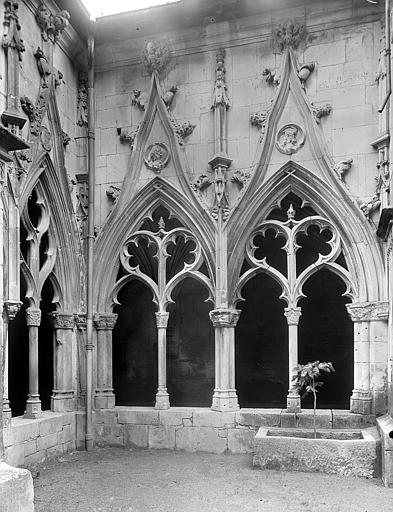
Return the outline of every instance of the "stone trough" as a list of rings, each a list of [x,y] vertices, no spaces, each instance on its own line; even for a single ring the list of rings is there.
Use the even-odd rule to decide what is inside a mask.
[[[377,429],[373,427],[362,430],[317,430],[317,439],[314,439],[314,432],[310,429],[297,429],[265,428],[261,427],[255,437],[254,444],[254,450],[253,465],[262,469],[270,469],[290,471],[320,472],[348,476],[367,477],[367,478],[379,476],[380,470],[380,440]]]

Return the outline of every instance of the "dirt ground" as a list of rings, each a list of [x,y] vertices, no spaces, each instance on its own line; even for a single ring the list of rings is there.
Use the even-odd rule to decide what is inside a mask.
[[[209,512],[393,512],[393,489],[384,488],[378,480],[370,480],[311,473],[287,473],[278,471],[253,469],[250,455],[218,455],[202,453],[189,453],[161,450],[147,450],[116,448],[103,448],[88,452],[75,452],[43,465],[33,472],[34,477],[36,512]]]

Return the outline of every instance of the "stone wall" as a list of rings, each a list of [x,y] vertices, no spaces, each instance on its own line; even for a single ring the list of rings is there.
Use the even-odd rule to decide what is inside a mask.
[[[375,183],[377,152],[370,144],[378,135],[378,85],[375,78],[377,72],[380,47],[382,12],[363,2],[346,0],[338,2],[305,2],[305,5],[281,10],[274,10],[227,22],[204,23],[199,26],[153,34],[151,39],[168,41],[174,55],[163,80],[164,90],[174,84],[178,88],[171,105],[172,114],[179,122],[190,121],[196,127],[184,145],[190,171],[196,176],[208,170],[208,162],[213,154],[213,117],[211,106],[215,72],[216,48],[222,46],[225,50],[226,80],[230,102],[228,113],[228,153],[233,160],[231,167],[233,171],[252,168],[259,145],[259,129],[250,125],[250,114],[268,108],[277,88],[268,84],[262,73],[267,67],[279,75],[282,56],[274,51],[271,31],[273,24],[291,19],[306,23],[307,41],[297,51],[299,63],[316,62],[316,68],[307,81],[306,89],[308,98],[318,107],[327,103],[332,105],[332,113],[320,121],[329,152],[336,162],[349,157],[353,158],[353,165],[347,176],[347,183],[351,194],[361,201],[375,193]],[[97,124],[96,135],[97,199],[96,222],[102,224],[113,204],[106,193],[110,185],[121,186],[130,164],[130,146],[120,142],[116,128],[134,131],[141,122],[144,112],[132,104],[132,90],[139,90],[144,94],[148,94],[150,79],[141,64],[141,56],[146,37],[130,39],[127,34],[119,33],[118,40],[100,40],[100,21],[98,21],[97,55],[96,62]],[[308,168],[312,162],[298,162]]]
[[[242,409],[237,412],[218,412],[205,408],[197,408],[175,407],[168,410],[157,410],[146,407],[116,407],[115,410],[95,411],[95,435],[97,445],[107,445],[145,448],[182,450],[191,452],[200,451],[215,453],[252,453],[255,434],[260,427],[312,428],[313,418],[312,411],[305,411],[301,414],[287,413],[280,409]],[[375,420],[374,416],[363,416],[342,411],[321,410],[317,412],[317,427],[327,429],[340,429],[345,428],[358,429],[373,425]],[[78,437],[78,444],[82,443],[82,438]]]
[[[24,466],[28,467],[37,464],[66,452],[76,449],[76,426],[75,413],[69,413],[61,414],[47,411],[43,413],[42,417],[36,420],[31,420],[20,417],[13,418],[11,422],[11,426],[4,429],[4,446],[5,450],[4,461],[13,466]]]

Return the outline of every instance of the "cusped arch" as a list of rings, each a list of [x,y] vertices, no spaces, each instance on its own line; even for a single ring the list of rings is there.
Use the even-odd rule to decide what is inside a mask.
[[[100,311],[108,311],[113,305],[112,299],[116,286],[116,280],[120,266],[120,251],[127,238],[134,232],[138,230],[145,219],[150,217],[159,206],[163,206],[187,228],[189,229],[201,245],[203,255],[211,282],[214,280],[214,234],[213,225],[209,220],[205,212],[194,208],[192,204],[188,203],[186,197],[166,180],[157,176],[140,190],[136,196],[120,210],[115,210],[114,215],[110,215],[103,227],[96,241],[94,267],[96,275],[104,276],[94,289],[96,308]]]
[[[362,302],[384,300],[386,293],[383,278],[383,259],[380,246],[376,237],[367,221],[358,207],[350,200],[345,201],[323,181],[298,164],[289,161],[267,181],[257,188],[245,203],[235,211],[228,221],[229,255],[228,268],[230,297],[235,301],[240,273],[244,258],[246,244],[254,229],[266,219],[272,208],[284,198],[288,193],[292,192],[307,200],[317,213],[326,218],[336,226],[342,241],[342,250],[348,266],[348,270],[356,290],[352,300]]]
[[[28,174],[28,179],[25,181],[19,204],[21,216],[27,204],[28,198],[37,184],[45,200],[45,206],[48,211],[49,221],[48,232],[54,243],[57,253],[54,268],[57,284],[56,288],[58,296],[62,298],[61,307],[68,311],[79,311],[81,292],[81,274],[82,250],[80,241],[67,178],[62,170],[63,168],[54,163],[47,153],[34,160]]]

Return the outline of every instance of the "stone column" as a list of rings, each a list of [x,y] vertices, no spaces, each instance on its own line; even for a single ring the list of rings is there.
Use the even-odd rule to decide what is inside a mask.
[[[292,378],[296,373],[295,368],[298,363],[298,326],[301,314],[301,307],[286,307],[284,313],[287,319],[288,327],[289,371],[289,386],[287,398],[287,412],[296,412],[300,411],[301,401],[298,392],[292,383]]]
[[[29,307],[26,311],[26,319],[29,332],[29,393],[26,405],[26,410],[24,416],[26,418],[36,419],[41,416],[41,401],[39,396],[38,383],[38,331],[41,321],[41,310]]]
[[[72,351],[72,342],[73,330],[75,326],[75,319],[73,314],[62,312],[54,312],[50,314],[54,331],[54,387],[51,399],[51,409],[56,412],[65,412],[75,410],[75,392],[72,379],[73,356]]]
[[[170,408],[169,395],[167,391],[166,380],[166,332],[169,316],[169,312],[156,312],[156,322],[158,333],[158,387],[156,397],[155,408],[163,410]]]
[[[386,359],[387,359],[387,339],[379,340],[375,333],[379,332],[377,328],[382,321],[386,326],[383,331],[387,331],[387,320],[388,302],[367,302],[365,303],[353,303],[346,306],[349,314],[354,324],[354,387],[350,402],[350,408],[351,412],[362,414],[368,414],[375,413],[377,409],[373,395],[373,390],[379,395],[386,395],[385,377],[387,372]],[[381,342],[385,345],[381,348],[386,354],[385,362],[376,361],[376,344]],[[374,372],[371,376],[371,368]],[[383,384],[378,384],[379,380]],[[374,324],[378,321],[378,325]]]
[[[117,320],[118,315],[110,313],[96,313],[94,316],[94,324],[97,331],[97,386],[95,394],[95,409],[107,409],[115,407],[115,396],[113,390],[112,367],[113,363],[112,356],[112,332]]]
[[[15,318],[21,307],[22,302],[18,300],[7,300],[4,304],[4,309],[3,338],[3,356],[4,364],[3,362],[4,371],[3,394],[3,426],[5,427],[10,426],[11,418],[11,411],[8,393],[9,381],[9,361],[8,357],[9,345],[9,336],[8,331],[9,323]]]
[[[241,311],[236,309],[222,308],[210,311],[209,315],[215,329],[215,386],[212,403],[212,410],[221,411],[233,411],[239,409],[238,400],[235,385],[235,330]]]

